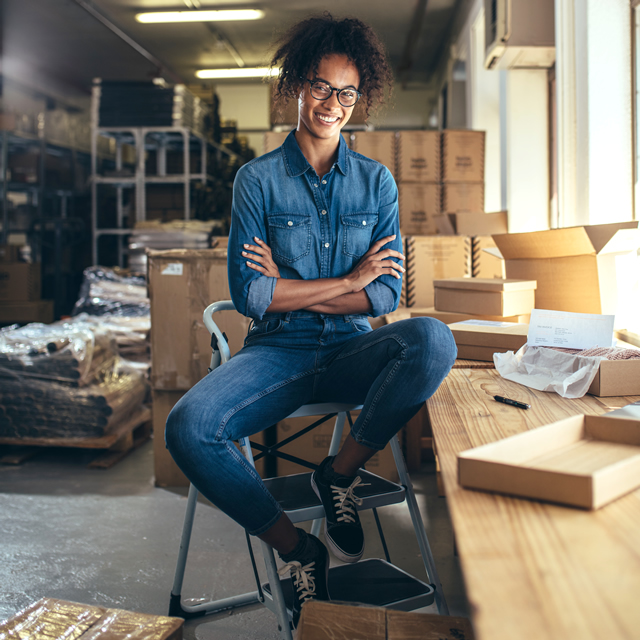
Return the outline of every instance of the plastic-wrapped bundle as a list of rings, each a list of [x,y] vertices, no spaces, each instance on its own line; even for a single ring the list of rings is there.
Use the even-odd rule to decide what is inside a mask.
[[[123,365],[121,361],[116,360],[111,368],[102,371],[101,375],[90,385],[83,388],[75,388],[55,382],[35,379],[0,367],[0,438],[97,438],[107,435],[142,404],[148,392],[148,384],[142,374]]]
[[[88,324],[100,331],[107,331],[112,334],[116,342],[118,354],[122,357],[134,361],[149,364],[150,358],[150,331],[151,325],[150,316],[121,316],[109,314],[101,316],[92,316],[84,313],[71,319],[70,322],[80,322]]]
[[[85,386],[104,371],[112,368],[117,356],[116,345],[112,334],[103,328],[89,323],[76,321],[68,322],[62,321],[48,325],[32,323],[20,328],[8,328],[0,331],[0,367],[20,374],[26,377],[52,380],[72,386]]]
[[[92,266],[84,270],[84,278],[81,286],[79,298],[74,307],[73,313],[74,317],[84,312],[95,316],[101,316],[107,314],[135,317],[150,315],[149,301],[145,279],[138,276],[121,276],[112,269],[98,266]]]

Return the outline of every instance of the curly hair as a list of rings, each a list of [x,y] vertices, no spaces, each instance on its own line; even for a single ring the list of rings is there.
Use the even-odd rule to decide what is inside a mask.
[[[335,19],[328,11],[321,15],[312,17],[295,24],[276,42],[277,50],[270,63],[271,68],[281,66],[275,89],[275,100],[280,102],[297,97],[300,90],[300,79],[307,77],[310,71],[315,74],[322,59],[328,55],[345,55],[357,68],[360,78],[359,90],[363,95],[364,108],[367,118],[372,108],[384,104],[386,95],[391,95],[393,76],[385,55],[384,46],[371,27],[356,18]]]

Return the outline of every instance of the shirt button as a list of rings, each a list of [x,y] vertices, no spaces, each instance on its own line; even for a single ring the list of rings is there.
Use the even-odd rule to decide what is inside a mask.
[[[326,180],[322,180],[322,184],[325,185],[327,184],[327,181]]]
[[[363,221],[362,224],[366,226],[367,222],[365,221]]]
[[[289,226],[293,226],[293,222],[292,221],[288,221],[287,224]]]
[[[321,215],[326,215],[327,213],[327,211],[326,210],[322,210],[321,213]]]
[[[316,188],[319,186],[317,185],[319,184],[315,183],[312,185]]]
[[[330,244],[328,242],[324,244],[325,249],[326,248],[329,248]]]

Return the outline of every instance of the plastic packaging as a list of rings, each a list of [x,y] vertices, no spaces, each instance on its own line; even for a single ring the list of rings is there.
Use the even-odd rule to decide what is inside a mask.
[[[85,269],[83,282],[81,286],[79,298],[74,307],[72,315],[76,316],[83,312],[96,316],[111,314],[122,316],[143,316],[151,314],[145,279],[139,276],[123,276],[118,274],[112,269],[99,266],[93,266]]]

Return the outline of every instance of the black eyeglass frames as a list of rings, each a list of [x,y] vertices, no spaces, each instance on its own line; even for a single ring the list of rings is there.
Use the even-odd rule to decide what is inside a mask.
[[[361,97],[362,93],[352,88],[348,88],[338,89],[323,81],[316,81],[303,78],[304,81],[309,83],[311,95],[316,99],[320,101],[324,101],[330,98],[335,90],[338,101],[343,107],[353,107]]]

